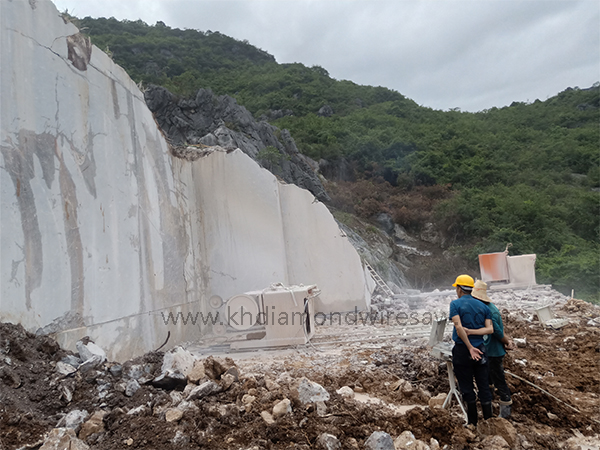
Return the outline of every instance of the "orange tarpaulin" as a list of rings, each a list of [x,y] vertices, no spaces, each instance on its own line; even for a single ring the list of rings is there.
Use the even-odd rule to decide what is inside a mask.
[[[479,262],[482,281],[486,282],[495,281],[509,281],[509,275],[507,261],[507,252],[498,252],[500,253],[480,254],[479,257]]]

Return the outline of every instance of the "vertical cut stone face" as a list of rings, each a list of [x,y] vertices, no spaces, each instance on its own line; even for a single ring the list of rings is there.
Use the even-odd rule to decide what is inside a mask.
[[[201,319],[210,311],[207,301],[212,295],[229,296],[264,288],[273,282],[315,284],[322,288],[319,307],[329,310],[350,310],[365,307],[369,299],[360,258],[341,234],[328,210],[304,189],[283,185],[243,153],[218,151],[192,162],[173,158],[139,89],[120,67],[82,36],[72,24],[64,22],[51,1],[1,1],[0,93],[1,101],[0,170],[0,315],[3,321],[21,322],[29,331],[52,330],[61,344],[72,349],[79,338],[88,335],[114,359],[128,358],[159,347],[169,335],[169,345],[195,339],[212,327]]]

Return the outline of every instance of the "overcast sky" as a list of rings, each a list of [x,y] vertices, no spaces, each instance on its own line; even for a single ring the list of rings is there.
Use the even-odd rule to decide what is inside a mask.
[[[279,63],[299,62],[309,66],[320,65],[334,78],[351,80],[355,83],[392,88],[421,105],[437,109],[459,108],[464,111],[475,111],[508,105],[514,101],[532,102],[537,99],[544,100],[569,87],[585,88],[600,80],[600,1],[596,0],[53,0],[58,9],[80,17],[114,17],[118,19],[141,20],[153,25],[160,20],[170,27],[217,31],[240,40],[245,40],[273,55]]]

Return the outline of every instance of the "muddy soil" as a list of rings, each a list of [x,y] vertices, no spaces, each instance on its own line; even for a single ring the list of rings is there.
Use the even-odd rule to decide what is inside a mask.
[[[239,379],[229,384],[218,372],[208,373],[199,383],[212,380],[220,385],[222,391],[185,403],[192,384],[183,392],[155,387],[147,381],[161,374],[163,353],[151,353],[119,365],[109,362],[83,373],[79,370],[65,376],[57,370],[60,361],[74,354],[60,348],[52,338],[32,335],[18,325],[0,323],[0,449],[40,448],[47,434],[70,411],[83,410],[89,415],[103,410],[102,428],[83,438],[92,449],[250,449],[317,448],[317,440],[323,432],[338,437],[343,448],[364,448],[365,440],[375,431],[385,431],[395,438],[407,429],[428,445],[432,437],[446,449],[486,449],[485,435],[466,428],[456,401],[448,410],[428,407],[430,398],[449,391],[447,365],[431,356],[423,338],[407,338],[401,327],[371,325],[360,330],[373,338],[362,342],[341,338],[337,341],[314,339],[315,344],[280,352],[261,352],[231,355],[239,371]],[[509,421],[519,436],[512,448],[537,449],[575,449],[574,438],[594,442],[600,432],[599,390],[600,332],[600,308],[571,299],[556,314],[570,318],[570,324],[557,330],[545,327],[536,320],[524,320],[519,311],[504,311],[506,331],[513,337],[526,340],[505,358],[505,369],[520,378],[507,375],[507,381],[513,393],[513,414]],[[322,405],[300,403],[295,387],[303,376],[326,388],[331,398]],[[290,399],[292,411],[269,423],[260,415],[285,398]],[[371,403],[343,397],[335,391],[344,386],[380,402]],[[125,385],[137,376],[140,387],[132,396],[126,395]],[[168,422],[168,408],[177,408],[184,413]],[[317,335],[332,336],[331,329],[325,326],[318,328]],[[416,406],[408,411],[398,411],[400,406]],[[519,379],[528,380],[546,393]],[[82,436],[80,424],[73,427]]]

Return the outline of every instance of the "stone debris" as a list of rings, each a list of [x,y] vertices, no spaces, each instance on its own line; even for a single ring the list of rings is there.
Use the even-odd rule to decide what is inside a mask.
[[[77,369],[82,362],[82,360],[74,355],[65,355],[61,360],[62,363],[68,364]]]
[[[317,447],[326,450],[341,450],[342,446],[340,442],[337,437],[331,434],[327,433],[322,433],[317,440]]]
[[[424,442],[415,438],[414,434],[410,431],[403,431],[394,441],[394,445],[396,450],[431,450],[430,446]]]
[[[220,383],[222,390],[226,390],[230,388],[236,380],[236,376],[231,373],[226,373],[221,376],[221,381]]]
[[[83,341],[79,341],[76,343],[76,347],[83,362],[79,365],[78,370],[84,373],[100,365],[105,362],[107,358],[105,352],[101,348],[91,341],[84,343]]]
[[[175,435],[171,441],[174,444],[179,445],[183,445],[188,444],[190,439],[189,438],[182,430],[177,430],[175,434]]]
[[[204,362],[199,359],[195,360],[192,368],[187,375],[188,380],[192,383],[197,384],[201,380],[205,378],[206,376],[204,368]]]
[[[394,442],[392,438],[388,433],[381,431],[374,431],[365,442],[364,447],[367,450],[395,450]]]
[[[518,347],[522,348],[526,347],[527,343],[526,338],[514,338],[513,340],[515,344]]]
[[[320,417],[324,417],[327,413],[327,406],[325,402],[323,401],[317,401],[315,403],[317,415]]]
[[[511,447],[502,436],[494,435],[492,436],[487,436],[482,440],[481,444],[484,449],[489,450],[510,450]]]
[[[276,392],[281,389],[281,385],[275,381],[268,377],[265,377],[265,386],[267,390],[272,392]]]
[[[185,375],[176,369],[168,369],[150,382],[155,387],[167,390],[173,390],[175,389],[182,390],[186,387],[187,383],[187,379]]]
[[[166,353],[165,353],[161,370],[162,373],[170,373],[177,372],[183,374],[185,378],[191,373],[198,357],[179,346]]]
[[[336,393],[345,398],[350,398],[350,399],[354,398],[355,394],[353,389],[348,386],[344,386],[337,390],[336,389]]]
[[[123,367],[119,364],[114,364],[110,366],[109,370],[112,376],[116,378],[120,378],[122,376],[123,372]]]
[[[390,387],[391,390],[399,390],[404,393],[409,394],[413,392],[413,388],[411,383],[405,380],[401,379],[393,383]]]
[[[66,428],[73,429],[77,431],[83,422],[86,420],[89,415],[88,411],[82,410],[72,410],[67,414],[57,423],[56,428]]]
[[[148,406],[144,405],[140,405],[136,407],[131,409],[127,412],[127,415],[133,415],[146,413]]]
[[[207,377],[213,380],[219,380],[224,373],[230,368],[235,366],[235,363],[229,358],[221,359],[210,356],[204,360],[204,367],[205,373]]]
[[[448,394],[444,393],[440,393],[434,397],[431,397],[428,402],[428,404],[431,409],[436,408],[442,408],[443,405],[446,400]]]
[[[132,379],[137,380],[141,379],[146,377],[149,373],[150,368],[146,366],[139,364],[134,364],[129,367],[127,371],[127,376]]]
[[[183,416],[183,412],[181,409],[175,408],[170,408],[165,411],[165,420],[168,422],[178,422]]]
[[[275,418],[276,419],[292,412],[291,401],[288,399],[284,399],[275,404],[272,411],[273,418]]]
[[[56,366],[56,371],[61,374],[65,376],[71,375],[77,371],[76,367],[73,367],[72,365],[59,361]]]
[[[600,329],[585,324],[592,318],[600,317],[599,307],[585,308],[585,320],[570,315],[570,324],[558,330],[549,329],[515,309],[506,312],[505,328],[513,339],[524,342],[505,357],[505,368],[582,410],[581,415],[518,379],[506,376],[513,393],[513,415],[508,419],[480,420],[478,429],[464,426],[464,419],[455,401],[448,410],[441,407],[449,390],[446,364],[432,357],[425,344],[431,327],[390,327],[380,324],[358,325],[348,328],[329,326],[318,327],[314,344],[323,351],[300,347],[279,353],[249,353],[235,359],[180,349],[165,353],[153,352],[123,363],[105,362],[81,371],[82,360],[72,353],[40,341],[17,326],[0,324],[0,441],[6,449],[52,447],[62,438],[72,448],[90,446],[97,450],[129,448],[279,450],[293,446],[300,448],[388,448],[418,450],[473,450],[562,448],[574,450],[583,443],[599,441],[596,385],[600,380],[596,367]],[[187,375],[180,371],[193,359]],[[553,305],[558,314],[565,311],[560,305]],[[397,307],[395,298],[386,308]],[[80,345],[93,348],[84,339]],[[567,356],[571,367],[563,364]],[[398,437],[394,431],[406,430]]]
[[[84,362],[92,358],[97,357],[103,362],[106,361],[106,353],[97,345],[93,342],[88,340],[87,344],[80,340],[76,343],[76,347],[79,353],[80,357]]]
[[[221,391],[221,386],[214,382],[215,381],[210,380],[203,383],[193,388],[185,400],[190,401],[200,399],[217,393]]]
[[[78,437],[85,442],[87,438],[93,434],[98,433],[105,431],[103,420],[107,413],[104,411],[96,411],[87,421],[83,423],[79,432]]]
[[[63,450],[67,449],[72,450],[88,450],[90,447],[84,442],[77,437],[74,430],[70,428],[55,428],[49,432],[42,445],[38,450]]]
[[[125,388],[125,392],[124,392],[127,397],[132,397],[140,388],[141,387],[138,381],[134,379],[131,379],[126,383]]]
[[[273,416],[270,412],[266,411],[262,411],[261,414],[261,416],[267,425],[271,425],[275,423],[274,417]]]
[[[429,444],[430,450],[440,450],[440,446],[438,441],[434,438],[432,438],[434,437],[430,438],[430,442]]]

